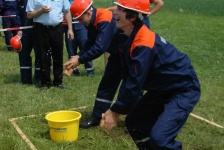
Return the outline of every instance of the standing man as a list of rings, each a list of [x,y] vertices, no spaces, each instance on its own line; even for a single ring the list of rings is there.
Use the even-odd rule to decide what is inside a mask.
[[[126,114],[125,124],[129,133],[139,149],[142,150],[182,150],[182,143],[176,140],[175,139],[186,122],[189,115],[200,98],[200,85],[197,77],[192,65],[189,57],[185,54],[176,49],[176,47],[157,34],[148,29],[141,21],[143,14],[149,14],[149,0],[143,0],[135,1],[131,0],[118,0],[115,4],[117,5],[117,9],[114,13],[117,19],[116,26],[123,30],[128,39],[121,47],[120,51],[121,55],[121,59],[125,73],[122,84],[124,88],[119,93],[116,102],[102,116],[102,122],[104,122],[103,128],[110,129],[116,126],[120,114]],[[142,90],[145,90],[145,95],[141,95]]]
[[[40,0],[29,0],[27,4],[26,12],[27,10],[27,16],[30,20],[32,17],[35,25],[34,31],[35,39],[37,43],[37,47],[40,52],[41,61],[41,81],[42,85],[40,89],[42,91],[47,89],[51,87],[52,85],[61,89],[63,89],[66,87],[62,84],[63,72],[63,27],[62,23],[63,19],[63,13],[66,20],[68,27],[67,37],[72,40],[74,36],[72,29],[72,19],[69,8],[70,8],[70,4],[68,0],[48,0],[44,1]],[[53,62],[53,74],[54,76],[53,83],[50,77],[51,55]]]
[[[39,52],[36,46],[34,38],[34,30],[32,27],[31,29],[27,29],[23,30],[22,36],[21,38],[22,46],[22,50],[18,53],[19,55],[20,69],[21,83],[24,84],[31,84],[33,83],[32,78],[32,59],[31,55],[32,49],[34,49],[35,59],[35,64],[34,79],[34,83],[39,83],[41,80],[40,65],[40,57]],[[19,10],[21,21],[21,26],[33,26],[33,19],[29,19],[28,20],[26,11],[27,1],[29,0],[20,0],[19,3]]]
[[[102,113],[104,113],[110,106],[121,81],[121,68],[119,50],[119,44],[126,40],[127,37],[124,35],[122,31],[116,28],[116,21],[111,11],[101,8],[97,9],[92,6],[93,0],[75,0],[72,4],[70,9],[75,19],[76,19],[81,23],[85,24],[87,28],[88,32],[88,39],[84,46],[84,53],[72,57],[69,61],[64,64],[68,69],[77,67],[79,65],[95,59],[99,57],[107,51],[111,54],[108,59],[108,63],[106,66],[104,74],[99,84],[94,106],[91,117],[86,121],[80,123],[80,128],[88,128],[99,125],[101,119]]]
[[[3,28],[6,28],[19,27],[21,23],[20,20],[19,16],[17,16],[18,6],[18,1],[16,0],[0,0],[0,10],[1,8],[0,14],[3,16],[9,16],[7,17],[3,17],[2,20],[2,24]],[[5,41],[8,51],[13,51],[13,49],[10,44],[10,40],[13,36],[17,35],[18,30],[15,30],[11,31],[4,31],[5,37]]]

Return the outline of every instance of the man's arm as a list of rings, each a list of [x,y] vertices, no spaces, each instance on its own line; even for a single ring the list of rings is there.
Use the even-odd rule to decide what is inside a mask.
[[[66,20],[68,28],[68,29],[72,30],[72,17],[70,11],[71,10],[64,12],[64,16]]]
[[[155,4],[153,8],[152,8],[150,12],[150,16],[154,14],[161,9],[161,8],[164,4],[163,0],[154,0],[153,3],[154,4]]]
[[[107,48],[108,49],[113,38],[115,33],[114,34],[113,29],[111,23],[107,21],[103,21],[103,22],[98,23],[97,28],[97,33],[95,41],[93,46],[87,51],[81,55],[80,54],[79,61],[82,64],[89,61],[93,60],[99,57],[106,52]]]
[[[71,40],[74,39],[74,35],[72,27],[72,17],[70,11],[71,10],[64,12],[64,16],[66,20],[68,28],[67,34],[67,38]]]
[[[47,13],[51,11],[52,9],[52,8],[48,6],[44,6],[38,9],[33,11],[27,12],[27,18],[32,19],[32,18],[36,18],[43,14],[43,13]]]

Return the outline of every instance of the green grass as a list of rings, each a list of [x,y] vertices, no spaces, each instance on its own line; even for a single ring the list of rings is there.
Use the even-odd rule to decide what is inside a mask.
[[[0,149],[5,150],[26,150],[30,149],[18,134],[15,129],[7,119],[35,114],[38,117],[17,120],[18,125],[31,141],[37,149],[46,150],[46,149],[55,150],[99,150],[103,149],[112,150],[133,150],[137,149],[128,134],[125,134],[123,130],[123,117],[118,127],[108,132],[98,127],[87,130],[79,129],[79,137],[77,141],[72,143],[55,143],[50,140],[47,123],[44,118],[46,113],[51,111],[64,110],[84,106],[89,106],[88,109],[80,110],[83,116],[82,119],[86,119],[91,112],[95,97],[98,85],[104,71],[104,60],[102,56],[94,61],[94,66],[96,73],[93,78],[88,78],[84,71],[84,67],[81,66],[81,77],[64,77],[64,83],[70,90],[61,90],[52,88],[45,92],[40,92],[38,88],[34,85],[30,86],[17,84],[20,80],[18,53],[7,52],[3,37],[0,37],[0,132]],[[224,62],[223,58],[224,54],[223,48],[224,46],[223,42],[224,32],[223,28],[224,24],[224,2],[221,0],[214,1],[202,0],[195,1],[191,0],[186,1],[182,0],[164,0],[165,5],[162,10],[150,18],[152,30],[158,33],[176,46],[181,51],[188,54],[200,80],[202,91],[201,97],[199,102],[194,109],[193,113],[224,126],[224,71],[223,66]],[[222,150],[224,146],[224,130],[213,126],[190,116],[186,124],[177,139],[183,142],[183,150]],[[98,7],[108,7],[113,5],[113,1],[109,0],[105,1],[95,0],[94,5]],[[67,58],[66,49],[64,52],[64,62]]]

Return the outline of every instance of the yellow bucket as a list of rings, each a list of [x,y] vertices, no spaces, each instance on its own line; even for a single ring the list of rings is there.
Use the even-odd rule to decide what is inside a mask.
[[[81,117],[81,113],[74,111],[68,111],[64,110],[62,111],[58,111],[52,112],[46,115],[46,119],[48,122],[49,129],[50,131],[50,135],[51,139],[55,142],[71,142],[76,141],[78,137],[79,125],[79,121]]]

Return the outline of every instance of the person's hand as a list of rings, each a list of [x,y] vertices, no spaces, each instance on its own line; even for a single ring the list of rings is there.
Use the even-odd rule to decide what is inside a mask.
[[[68,61],[63,65],[67,68],[66,69],[70,70],[68,69],[75,68],[80,65],[79,60],[78,62],[79,56],[77,55],[73,56],[68,60],[70,61]]]
[[[110,110],[108,110],[104,113],[102,115],[101,124],[100,126],[104,128],[109,130],[116,126],[117,124],[117,122],[119,118],[119,114],[118,114],[114,112],[109,109]]]
[[[47,13],[51,11],[53,9],[49,6],[43,6],[42,8],[42,12],[45,13]]]
[[[17,34],[20,38],[21,40],[23,32],[22,31],[18,31]]]
[[[72,30],[68,30],[67,34],[67,38],[70,40],[73,40],[74,38],[74,34]]]

